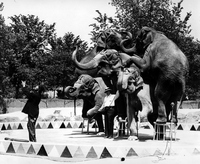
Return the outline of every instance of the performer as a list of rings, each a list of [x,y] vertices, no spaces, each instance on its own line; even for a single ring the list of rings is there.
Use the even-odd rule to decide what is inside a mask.
[[[117,114],[117,112],[115,108],[115,102],[116,96],[115,94],[111,94],[111,90],[110,88],[106,88],[105,90],[106,96],[104,99],[104,100],[103,104],[99,110],[99,112],[103,112],[101,113],[105,114],[105,138],[107,138],[112,139],[113,137],[114,118]]]
[[[33,90],[29,91],[27,87],[25,87],[26,83],[27,82],[22,82],[23,90],[28,99],[25,105],[22,110],[22,112],[28,115],[28,120],[27,127],[29,135],[29,141],[34,142],[36,142],[36,137],[35,126],[37,119],[39,115],[39,104],[41,100],[42,95],[44,92],[45,91],[44,86],[40,85],[42,86],[37,87]]]

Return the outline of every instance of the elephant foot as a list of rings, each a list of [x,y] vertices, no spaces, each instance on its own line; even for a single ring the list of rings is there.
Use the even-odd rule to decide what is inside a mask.
[[[129,141],[138,140],[138,137],[136,136],[129,136],[128,139]]]
[[[157,120],[156,118],[156,123],[160,123],[165,124],[167,122],[167,118],[165,117],[160,117],[158,116]]]

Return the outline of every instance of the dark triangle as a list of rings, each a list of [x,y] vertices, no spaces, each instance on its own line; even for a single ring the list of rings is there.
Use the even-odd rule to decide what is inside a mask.
[[[6,130],[4,123],[1,129],[2,130]]]
[[[84,129],[84,126],[82,122],[81,123],[79,127],[80,128],[82,128],[82,125]]]
[[[107,158],[112,157],[110,153],[109,152],[106,147],[105,147],[100,157],[101,158]]]
[[[45,156],[49,156],[48,155],[43,145],[42,145],[37,155]]]
[[[41,127],[39,123],[37,123],[36,128],[37,129],[41,129]]]
[[[197,131],[200,131],[200,126],[198,126]]]
[[[65,128],[65,126],[64,122],[63,122],[60,127],[61,128]]]
[[[71,122],[69,122],[66,127],[67,128],[72,128],[71,124],[69,123]]]
[[[139,156],[137,154],[133,149],[132,147],[128,152],[127,155],[127,157],[135,156]]]
[[[180,124],[177,129],[178,130],[183,130],[182,126],[180,125],[182,124]]]
[[[95,122],[92,127],[93,128],[98,128],[97,124]]]
[[[7,153],[15,153],[14,146],[13,148],[12,142],[11,142],[6,152]]]
[[[193,124],[190,130],[192,131],[196,131],[196,129]]]
[[[52,126],[51,122],[47,128],[49,128],[49,129],[54,127]]]
[[[36,154],[36,153],[32,145],[32,143],[29,149],[28,148],[27,154]]]
[[[66,146],[61,155],[61,157],[72,158],[72,156],[70,152],[69,151],[68,147]]]
[[[20,122],[18,128],[19,129],[23,129],[23,128],[22,126]]]

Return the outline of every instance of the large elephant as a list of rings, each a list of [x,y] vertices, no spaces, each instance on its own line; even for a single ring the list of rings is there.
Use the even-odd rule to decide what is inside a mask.
[[[175,105],[173,113],[173,117],[172,121],[177,123],[177,114],[176,110],[177,108],[177,103],[181,98],[185,90],[185,83],[188,70],[189,69],[187,57],[184,54],[177,46],[174,42],[167,38],[164,34],[153,29],[148,27],[143,27],[139,32],[136,38],[135,45],[131,48],[125,48],[124,44],[128,39],[123,40],[121,43],[123,50],[128,53],[137,53],[131,57],[126,63],[134,63],[141,71],[141,75],[145,83],[149,84],[150,88],[150,93],[151,99],[153,106],[153,112],[150,117],[151,123],[155,122],[164,123],[169,121],[169,115],[172,110],[171,104],[174,103]],[[143,55],[143,58],[136,56],[137,55]]]
[[[104,91],[107,87],[102,79],[103,78],[93,78],[89,75],[85,74],[81,75],[80,75],[78,79],[74,84],[73,86],[68,86],[65,90],[65,94],[70,97],[83,99],[83,103],[82,116],[84,118],[90,118],[92,117],[97,120],[98,128],[99,128],[99,132],[104,132],[104,128],[102,118],[102,114],[98,113],[99,108],[102,106],[105,95]]]

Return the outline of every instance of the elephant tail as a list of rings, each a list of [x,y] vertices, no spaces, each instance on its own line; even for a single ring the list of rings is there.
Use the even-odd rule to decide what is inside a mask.
[[[177,113],[179,109],[182,108],[182,105],[184,98],[183,99],[184,95],[183,93],[180,99],[180,102],[177,107]]]

